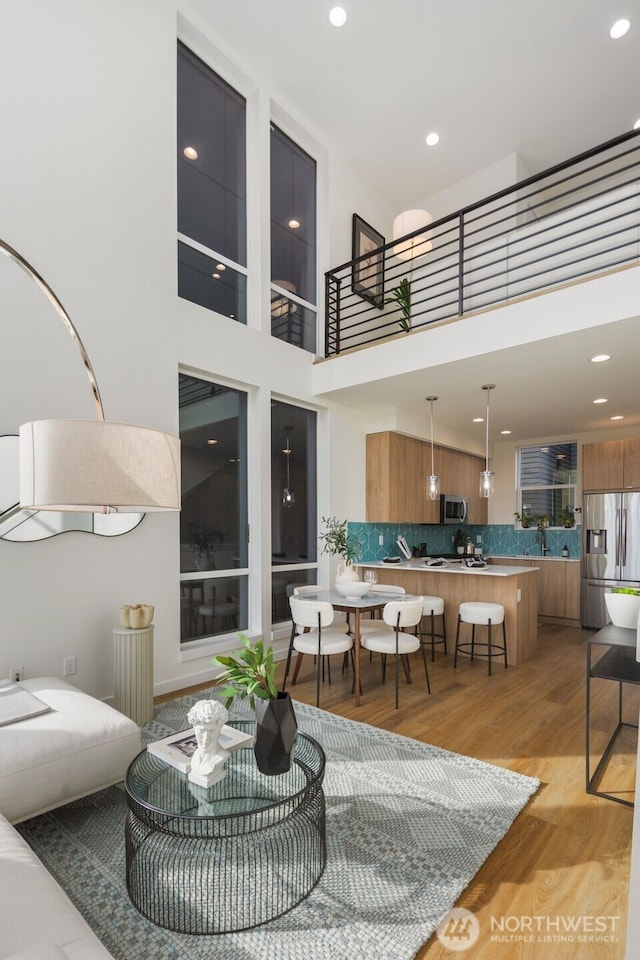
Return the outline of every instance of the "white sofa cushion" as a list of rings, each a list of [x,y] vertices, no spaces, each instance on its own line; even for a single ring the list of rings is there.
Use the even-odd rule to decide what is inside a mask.
[[[23,839],[4,817],[0,816],[0,900],[3,920],[0,926],[0,957],[15,960],[110,960],[111,956],[97,938],[79,912]]]
[[[106,787],[123,779],[127,766],[141,748],[141,731],[137,724],[110,706],[86,694],[62,680],[55,678],[39,678],[22,682],[23,686],[52,707],[51,712],[0,727],[0,813],[14,823]]]

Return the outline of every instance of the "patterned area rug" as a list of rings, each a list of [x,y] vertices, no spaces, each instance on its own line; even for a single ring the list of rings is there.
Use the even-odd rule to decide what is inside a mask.
[[[137,912],[126,894],[123,831],[127,805],[122,788],[113,787],[18,825],[19,830],[66,891],[116,960],[346,960],[410,960],[433,932],[538,787],[540,781],[295,702],[299,727],[321,743],[328,757],[324,784],[327,806],[327,868],[318,885],[301,905],[274,922],[247,932],[210,937],[175,934],[153,925]],[[147,742],[187,728],[186,715],[193,702],[211,695],[203,692],[161,705],[143,731]],[[242,703],[231,716],[250,716]]]

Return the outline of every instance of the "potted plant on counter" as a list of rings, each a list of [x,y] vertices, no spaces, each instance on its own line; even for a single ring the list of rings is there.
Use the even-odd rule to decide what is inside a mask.
[[[609,593],[605,593],[605,602],[609,616],[613,625],[629,629],[637,629],[640,613],[640,590],[628,587],[614,587]]]
[[[225,706],[229,706],[236,697],[247,698],[256,714],[256,733],[254,751],[257,767],[264,775],[277,775],[287,772],[290,768],[292,751],[297,731],[297,722],[289,693],[278,691],[275,681],[276,666],[271,646],[265,650],[262,639],[252,644],[244,634],[238,633],[244,648],[237,658],[230,656],[217,656],[213,660],[226,668],[215,680],[215,684],[226,683],[221,692],[226,699]]]
[[[459,529],[454,532],[453,538],[453,543],[455,547],[458,554],[463,554],[464,552],[466,543],[468,538],[466,533],[463,529]]]
[[[532,518],[527,515],[521,514],[518,512],[514,512],[514,518],[516,523],[520,523],[522,528],[530,528]]]

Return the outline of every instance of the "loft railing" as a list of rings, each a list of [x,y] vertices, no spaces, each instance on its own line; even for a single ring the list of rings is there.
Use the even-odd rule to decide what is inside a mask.
[[[632,131],[430,224],[325,273],[326,313],[325,356],[333,356],[351,348],[372,345],[408,330],[413,331],[590,276],[640,259],[640,131]],[[394,253],[394,246],[413,237],[427,241],[414,249],[424,254],[411,260],[400,260]]]

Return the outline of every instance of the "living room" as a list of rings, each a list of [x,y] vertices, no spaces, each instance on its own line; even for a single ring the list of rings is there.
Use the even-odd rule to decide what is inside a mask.
[[[245,327],[176,296],[176,42],[189,43],[248,98],[255,151],[251,158],[254,192],[269,159],[269,123],[275,119],[315,157],[319,168],[318,273],[350,258],[351,216],[356,210],[390,234],[398,204],[329,142],[317,123],[291,109],[289,96],[247,68],[244,57],[205,18],[203,5],[153,0],[46,3],[22,3],[12,10],[1,39],[4,80],[2,236],[33,263],[58,294],[80,332],[96,372],[107,418],[178,433],[178,373],[234,385],[248,395],[249,507],[252,534],[248,549],[250,600],[247,633],[271,638],[272,580],[269,477],[269,422],[273,397],[317,411],[319,447],[318,517],[334,514],[364,521],[366,433],[391,428],[427,437],[426,411],[352,405],[330,391],[369,379],[385,363],[401,374],[417,367],[417,357],[437,349],[442,362],[458,360],[462,342],[479,352],[512,346],[518,324],[536,326],[541,339],[584,326],[627,320],[637,314],[637,282],[632,269],[547,297],[547,305],[533,317],[531,304],[497,310],[474,335],[465,320],[457,333],[430,331],[375,349],[374,360],[342,358],[314,366],[314,355],[272,338],[268,300],[269,266],[262,239],[268,232],[265,195],[255,194],[248,235],[254,263],[248,278],[249,319]],[[20,664],[26,677],[61,676],[64,658],[76,657],[77,671],[69,680],[90,696],[107,701],[113,697],[112,634],[121,605],[141,602],[155,604],[154,694],[166,695],[212,679],[212,648],[186,659],[180,645],[179,516],[158,512],[123,537],[100,537],[74,532],[32,543],[2,543],[3,676]],[[92,394],[75,346],[36,288],[2,258],[6,366],[0,388],[1,433],[14,434],[21,423],[45,417],[93,418]],[[487,164],[476,176],[472,189],[489,194],[506,165]],[[513,466],[513,448],[507,441],[492,451],[504,485]],[[481,455],[484,438],[451,429],[448,442]],[[335,566],[320,554],[317,581],[328,581]],[[511,521],[512,502],[495,515],[494,522]],[[610,436],[631,436],[638,429],[630,422]],[[460,203],[450,184],[447,213]],[[232,631],[227,638],[228,650],[238,644]],[[602,302],[611,309],[603,320]]]

